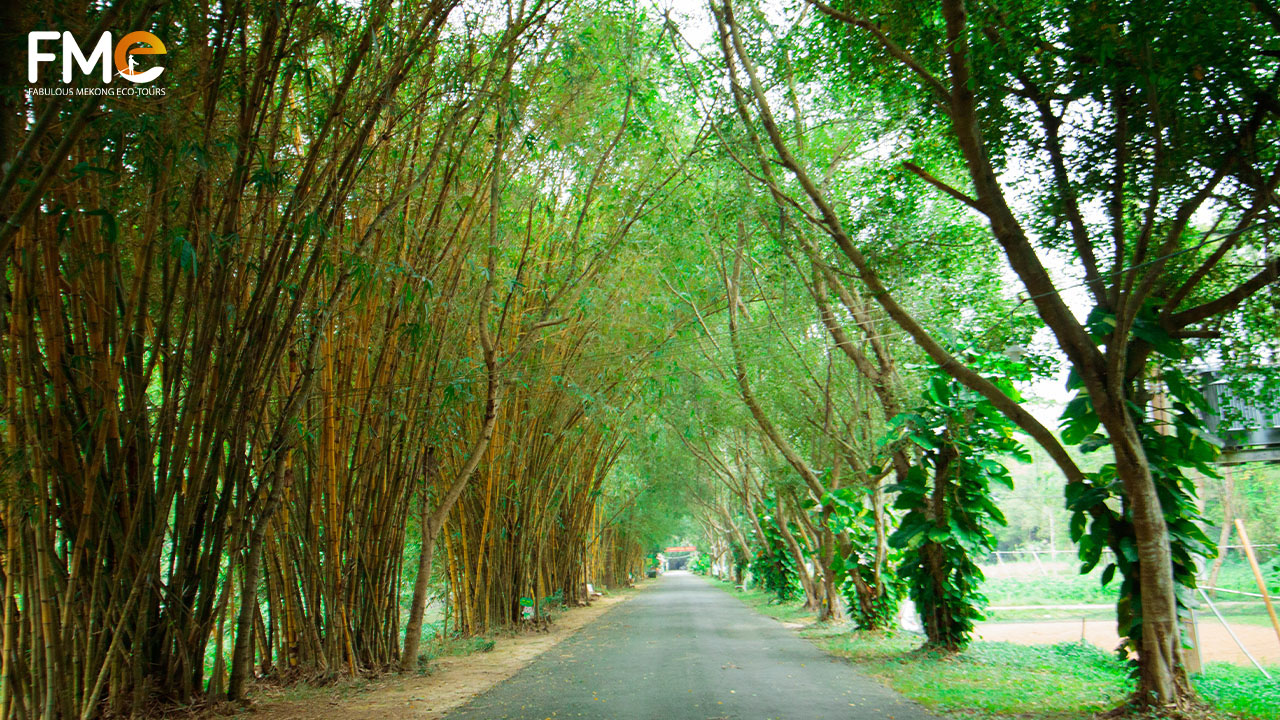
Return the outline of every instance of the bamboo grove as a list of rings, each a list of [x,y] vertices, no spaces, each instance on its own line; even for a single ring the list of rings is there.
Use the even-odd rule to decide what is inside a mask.
[[[1173,25],[1137,28],[1121,54],[1096,52],[1090,3],[1003,3],[975,10],[947,0],[932,15],[909,3],[804,1],[781,21],[771,4],[717,1],[683,15],[604,0],[444,0],[321,2],[116,0],[5,7],[3,51],[25,59],[28,31],[57,30],[82,38],[142,28],[164,39],[162,94],[37,93],[17,60],[0,64],[0,236],[3,657],[0,719],[117,717],[248,696],[256,682],[314,682],[380,672],[420,670],[432,639],[545,624],[545,608],[589,602],[587,585],[621,587],[642,576],[665,540],[699,541],[718,571],[862,628],[890,628],[905,597],[924,609],[927,643],[945,651],[964,646],[981,603],[979,559],[991,550],[1008,460],[1044,451],[1059,469],[1082,561],[1134,546],[1142,557],[1118,569],[1132,615],[1122,632],[1139,667],[1138,703],[1163,710],[1194,701],[1176,646],[1180,591],[1202,543],[1191,472],[1214,473],[1184,365],[1209,358],[1261,364],[1276,359],[1276,118],[1274,54],[1256,52],[1280,33],[1280,16],[1264,2],[1229,2],[1200,19],[1236,44],[1229,54],[1205,37],[1177,57],[1190,75],[1222,72],[1221,94],[1204,103],[1142,49],[1172,42]],[[1055,433],[1020,393],[1067,372],[1075,398]],[[1161,102],[1184,111],[1180,123],[1165,122]],[[55,85],[63,62],[44,65]]]
[[[625,440],[609,425],[623,415],[631,382],[585,362],[608,327],[609,287],[638,256],[639,221],[676,174],[691,138],[665,133],[646,72],[657,60],[619,15],[588,27],[558,3],[460,7],[448,1],[355,6],[253,2],[218,5],[122,2],[93,13],[88,5],[29,8],[16,21],[88,34],[98,22],[162,27],[173,50],[162,114],[146,109],[147,99],[35,98],[23,109],[39,119],[21,137],[23,161],[46,172],[6,174],[5,301],[4,688],[0,717],[94,717],[223,694],[238,699],[255,675],[307,678],[388,668],[400,662],[405,625],[399,596],[416,575],[447,577],[455,630],[475,633],[519,619],[519,597],[580,599],[584,582],[640,572],[634,539],[603,521],[601,485]],[[447,525],[435,568],[430,551],[406,560],[406,542],[430,548]]]

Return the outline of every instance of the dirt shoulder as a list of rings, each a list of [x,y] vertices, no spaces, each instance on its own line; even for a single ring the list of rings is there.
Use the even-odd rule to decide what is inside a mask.
[[[1027,645],[1077,641],[1083,638],[1106,651],[1117,647],[1120,641],[1114,620],[1048,620],[1046,621],[990,622],[977,624],[977,636],[982,640],[1011,642]],[[1229,633],[1212,615],[1200,614],[1198,620],[1198,631],[1201,647],[1201,657],[1204,662],[1222,661],[1242,665],[1251,664]],[[1268,625],[1233,623],[1232,628],[1239,639],[1256,659],[1263,664],[1274,664],[1280,661],[1280,644],[1273,629]]]
[[[248,715],[267,720],[320,720],[397,719],[436,720],[519,671],[535,658],[569,637],[611,609],[635,596],[636,591],[609,594],[586,607],[571,608],[558,616],[549,631],[497,638],[493,650],[464,656],[440,658],[432,663],[430,674],[425,676],[390,675],[357,685],[340,685],[321,688],[273,690],[261,688],[255,693],[253,709]]]

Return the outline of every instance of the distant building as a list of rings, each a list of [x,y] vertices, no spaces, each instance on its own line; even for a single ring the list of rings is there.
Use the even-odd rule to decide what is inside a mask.
[[[666,548],[662,554],[663,571],[678,570],[687,569],[690,562],[697,557],[698,553],[696,546],[672,546]]]
[[[1235,464],[1254,461],[1271,462],[1280,461],[1280,402],[1270,402],[1260,399],[1253,393],[1241,393],[1232,387],[1232,382],[1222,377],[1219,372],[1209,371],[1201,373],[1204,394],[1209,406],[1209,411],[1204,418],[1213,438],[1222,447],[1221,464]],[[1260,377],[1255,385],[1260,389],[1262,384]]]

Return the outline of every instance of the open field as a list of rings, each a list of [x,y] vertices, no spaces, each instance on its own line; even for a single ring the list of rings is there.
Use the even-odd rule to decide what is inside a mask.
[[[1117,647],[1120,641],[1115,628],[1115,601],[1118,582],[1102,587],[1099,569],[1087,575],[1078,574],[1074,563],[1062,560],[1045,562],[1005,562],[984,567],[986,580],[982,588],[990,603],[986,611],[988,621],[979,625],[981,639],[1026,644],[1058,643],[1085,640],[1108,651]],[[1214,603],[1249,652],[1262,663],[1280,663],[1280,642],[1260,601],[1247,596],[1221,592]],[[1209,608],[1201,606],[1196,612],[1204,662],[1222,662],[1252,666],[1247,657]],[[1257,592],[1251,571],[1243,562],[1225,564],[1219,576],[1218,586],[1230,590]]]
[[[984,640],[1010,642],[1026,645],[1054,644],[1065,642],[1078,642],[1082,637],[1094,646],[1109,651],[1117,647],[1120,641],[1113,620],[1072,621],[1068,620],[1029,620],[1017,622],[985,622],[978,625],[978,637]],[[1249,660],[1219,622],[1211,616],[1201,616],[1199,626],[1202,660],[1206,662],[1218,661],[1250,666]],[[1280,640],[1269,625],[1233,623],[1232,629],[1252,655],[1264,664],[1280,664]]]

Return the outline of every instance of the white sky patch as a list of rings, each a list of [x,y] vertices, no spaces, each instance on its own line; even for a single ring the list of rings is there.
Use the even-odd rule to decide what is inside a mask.
[[[650,0],[649,5],[659,17],[667,15],[676,23],[686,41],[702,52],[714,51],[715,31],[708,4],[705,0]]]

